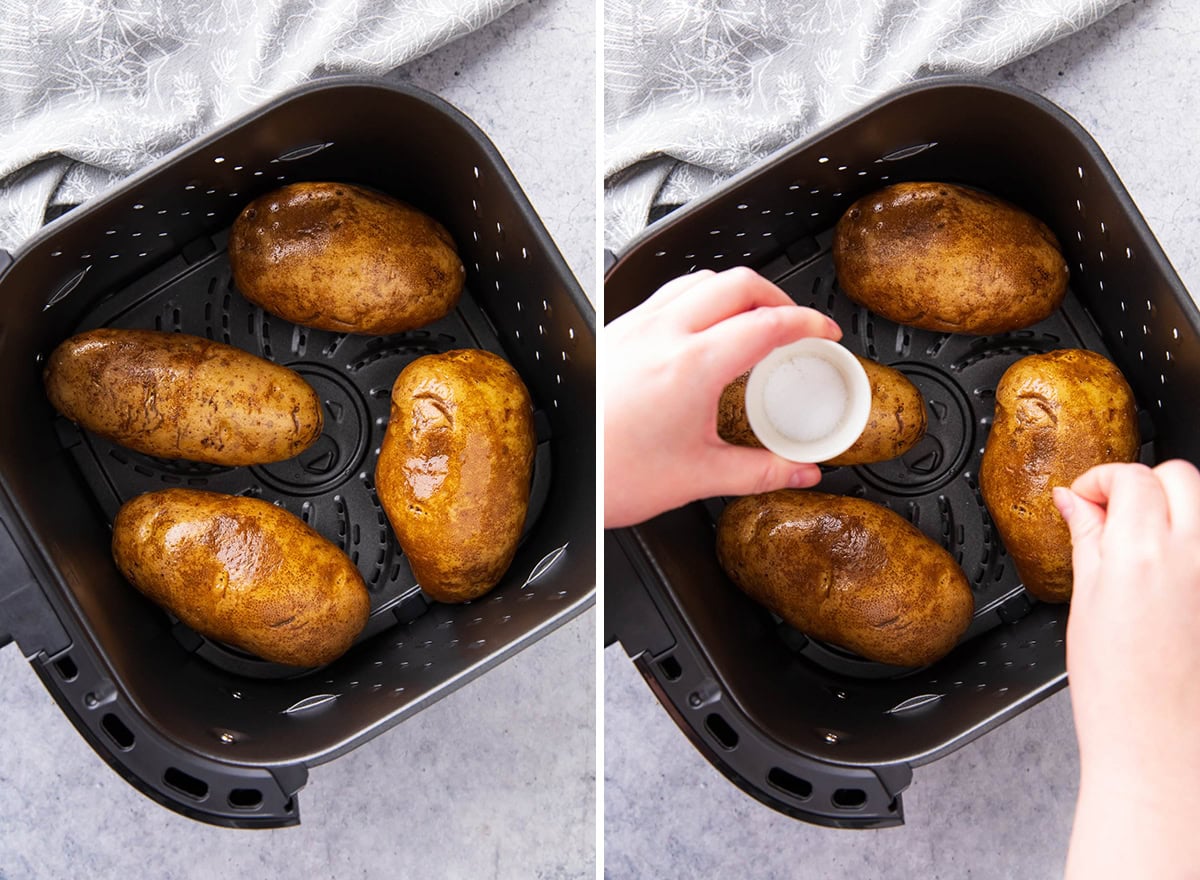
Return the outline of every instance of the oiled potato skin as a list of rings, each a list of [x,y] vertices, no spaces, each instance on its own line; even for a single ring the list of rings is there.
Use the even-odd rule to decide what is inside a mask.
[[[1069,485],[1095,464],[1136,461],[1140,444],[1135,401],[1131,389],[1118,368],[1102,356],[1091,351],[1068,349],[1024,357],[1007,368],[997,387],[994,419],[982,460],[979,483],[983,500],[1029,594],[1048,602],[1068,602],[1072,591],[1072,561],[1069,529],[1052,502],[1052,488]]]
[[[421,589],[433,599],[445,602],[464,602],[484,594],[501,580],[515,553],[526,517],[536,440],[530,396],[515,369],[500,357],[483,350],[465,349],[421,357],[404,367],[392,389],[390,419],[376,468],[376,490]]]
[[[718,436],[724,441],[735,445],[762,448],[762,444],[754,433],[749,423],[745,403],[745,395],[749,374],[749,370],[736,378],[723,389],[718,402],[717,425]]]
[[[232,227],[227,248],[235,282],[242,295],[268,312],[300,325],[337,332],[384,335],[418,328],[448,314],[459,301],[466,272],[448,231],[436,220],[396,199],[346,183],[295,183],[259,197],[244,208]]]
[[[323,423],[321,402],[315,391],[295,372],[234,347],[195,336],[157,331],[102,328],[79,334],[61,343],[50,355],[43,376],[48,399],[58,411],[91,432],[147,455],[231,466],[269,463],[289,458],[309,447],[321,434]]]
[[[840,466],[876,463],[896,458],[909,450],[924,436],[927,422],[926,406],[922,395],[913,383],[899,371],[866,358],[856,356],[866,371],[872,394],[871,407],[866,427],[854,444],[843,453],[822,463]],[[718,404],[718,435],[725,441],[736,445],[763,447],[750,427],[745,408],[745,388],[749,375],[747,371],[724,388]]]
[[[136,588],[198,632],[278,663],[309,667],[329,663],[346,651],[365,625],[369,615],[369,596],[359,571],[341,550],[289,512],[259,499],[186,489],[170,489],[137,496],[123,505],[113,523],[112,553],[119,569]]]
[[[1056,238],[1045,224],[1010,203],[971,189],[942,183],[900,183],[857,200],[840,219],[835,230],[833,253],[838,283],[851,300],[891,320],[923,329],[984,335],[1024,328],[1047,317],[1061,304],[1066,292],[1068,270]]]
[[[720,565],[739,588],[805,634],[854,651],[867,659],[902,666],[916,666],[934,662],[952,649],[971,621],[975,603],[966,577],[950,555],[903,518],[884,507],[862,499],[798,490],[782,490],[761,495],[741,497],[726,506],[717,526],[717,552]]]

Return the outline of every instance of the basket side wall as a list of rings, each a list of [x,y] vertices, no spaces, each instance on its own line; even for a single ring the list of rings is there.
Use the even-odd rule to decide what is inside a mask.
[[[1062,112],[1034,96],[976,83],[935,81],[907,91],[832,128],[818,138],[786,149],[710,196],[671,214],[631,245],[605,279],[606,320],[613,320],[674,276],[699,269],[748,265],[779,278],[820,251],[818,244],[852,201],[886,184],[908,180],[940,180],[984,188],[1015,202],[1046,221],[1060,239],[1071,269],[1073,291],[1136,392],[1156,459],[1179,455],[1200,462],[1200,442],[1187,392],[1200,373],[1200,329],[1196,309],[1099,148]],[[870,681],[845,679],[800,662],[784,649],[764,613],[729,584],[712,555],[712,521],[697,504],[638,527],[639,538],[665,583],[666,596],[729,697],[752,723],[786,748],[829,762],[875,766],[929,761],[1017,713],[1064,684],[1065,607],[1038,606],[1026,616],[973,639],[935,666],[907,678]]]
[[[344,82],[312,87],[184,149],[101,199],[80,207],[50,226],[25,248],[0,284],[0,367],[10,379],[5,391],[10,406],[22,416],[0,424],[0,471],[20,533],[54,603],[99,650],[120,696],[182,746],[226,760],[257,764],[324,760],[346,750],[483,671],[587,606],[594,593],[594,317],[578,286],[496,150],[466,119],[439,101],[403,88]],[[467,286],[548,420],[554,470],[543,512],[499,589],[470,606],[440,606],[363,644],[316,675],[281,681],[243,680],[192,659],[170,635],[162,615],[119,577],[109,555],[110,525],[89,495],[53,430],[54,415],[41,390],[40,361],[102,298],[131,284],[170,279],[212,252],[214,241],[250,199],[286,182],[319,179],[355,182],[389,192],[429,212],[451,230],[468,269]]]

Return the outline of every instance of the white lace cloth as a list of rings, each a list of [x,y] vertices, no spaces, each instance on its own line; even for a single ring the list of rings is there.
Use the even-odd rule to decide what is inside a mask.
[[[682,204],[777,149],[854,110],[879,95],[919,76],[952,72],[985,74],[1099,19],[1126,0],[731,0],[605,0],[604,75],[605,143],[605,246],[616,251],[647,224],[652,207]]]
[[[40,227],[52,206],[78,204],[181,144],[316,74],[382,73],[486,24],[517,3],[513,0],[0,0],[0,246],[11,250]]]

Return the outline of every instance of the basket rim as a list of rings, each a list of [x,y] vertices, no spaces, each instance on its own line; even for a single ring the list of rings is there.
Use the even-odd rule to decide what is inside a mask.
[[[383,93],[403,95],[426,104],[451,120],[480,147],[499,173],[515,204],[533,231],[537,244],[550,259],[573,304],[584,318],[591,333],[595,333],[595,310],[504,158],[489,137],[471,117],[438,95],[414,85],[389,81],[381,76],[346,74],[318,77],[284,91],[244,113],[222,122],[215,128],[180,145],[122,180],[115,186],[82,203],[39,229],[9,254],[14,264],[55,237],[59,232],[102,208],[118,201],[129,191],[150,180],[164,168],[184,158],[206,150],[227,137],[293,101],[322,92],[346,89],[373,89]],[[0,279],[12,267],[9,263],[0,273]]]
[[[1144,272],[1161,280],[1186,307],[1182,316],[1194,334],[1200,331],[1200,312],[1104,151],[1078,120],[1048,99],[1028,89],[969,75],[940,75],[917,80],[890,91],[777,150],[643,229],[614,254],[605,272],[605,285],[614,282],[624,270],[623,283],[638,280],[633,276],[653,274],[650,254],[664,234],[670,233],[674,243],[730,207],[731,197],[752,184],[766,187],[788,162],[822,148],[828,140],[840,135],[849,140],[860,127],[869,126],[877,113],[900,110],[912,96],[939,93],[975,96],[998,103],[1020,102],[1053,125],[1091,175],[1097,176],[1128,219]],[[772,735],[733,688],[711,649],[712,644],[700,635],[684,605],[675,598],[682,584],[670,579],[659,544],[667,539],[655,539],[655,526],[647,522],[625,530],[644,570],[643,583],[660,620],[654,636],[665,643],[668,635],[695,655],[695,659],[720,686],[726,711],[737,713],[739,723],[769,739]],[[912,768],[938,760],[1068,685],[1066,670],[1055,672],[1021,698],[971,720],[950,740],[918,748],[896,760]],[[660,695],[671,692],[651,661],[673,649],[658,648],[659,654],[624,646],[633,659],[643,661],[639,668]],[[798,751],[794,754],[832,766],[859,768],[883,767],[868,760],[817,757]],[[704,740],[685,729],[690,719],[688,703],[667,706],[667,711],[691,739]],[[706,757],[730,758],[702,747]],[[661,644],[646,636],[641,644]],[[624,639],[615,626],[612,634]]]
[[[854,110],[819,127],[809,134],[774,151],[729,178],[714,188],[648,225],[622,247],[604,273],[605,285],[628,258],[654,240],[659,233],[686,222],[695,214],[733,190],[769,172],[777,164],[816,145],[829,136],[859,124],[865,119],[891,105],[920,93],[948,90],[970,89],[1004,95],[1027,103],[1059,122],[1095,164],[1123,207],[1133,219],[1146,255],[1154,261],[1166,280],[1180,293],[1186,294],[1186,288],[1103,150],[1081,123],[1065,110],[1040,94],[1020,86],[995,81],[982,76],[963,74],[941,74],[918,79],[884,93]]]

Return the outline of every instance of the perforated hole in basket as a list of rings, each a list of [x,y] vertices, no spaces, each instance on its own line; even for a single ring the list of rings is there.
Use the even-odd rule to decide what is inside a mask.
[[[223,244],[164,286],[139,285],[102,301],[79,328],[102,326],[149,328],[190,333],[231,344],[297,370],[318,393],[324,405],[325,428],[317,443],[297,457],[273,464],[234,468],[154,458],[128,450],[86,433],[62,418],[56,423],[63,442],[69,449],[110,521],[123,501],[143,492],[175,485],[259,497],[286,508],[341,548],[358,567],[371,595],[372,617],[360,639],[424,613],[427,605],[398,546],[374,490],[373,473],[389,414],[391,385],[405,364],[421,355],[461,347],[480,347],[504,353],[469,292],[454,313],[422,330],[386,337],[352,336],[302,328],[269,315],[244,300],[233,286]],[[219,667],[248,676],[275,677],[297,674],[295,669],[268,664],[232,648],[203,640],[177,625],[179,639]],[[541,412],[537,413],[538,441],[527,533],[535,522],[547,495],[550,476],[550,423]]]

